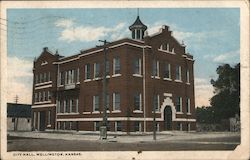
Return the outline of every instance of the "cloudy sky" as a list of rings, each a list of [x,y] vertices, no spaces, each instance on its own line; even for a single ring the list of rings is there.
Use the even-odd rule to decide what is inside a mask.
[[[135,21],[137,14],[137,9],[129,9],[126,8],[122,9],[11,9],[7,10],[7,20],[1,19],[1,27],[2,31],[6,30],[6,24],[8,30],[3,32],[8,38],[8,98],[8,102],[13,102],[15,95],[19,95],[19,103],[31,103],[32,83],[32,73],[33,59],[39,56],[44,46],[48,47],[53,52],[58,49],[59,54],[66,56],[78,53],[82,49],[87,49],[99,45],[98,39],[105,39],[112,41],[126,37],[130,37],[130,33],[128,27]],[[239,19],[240,13],[238,8],[204,8],[200,9],[196,8],[170,8],[156,8],[152,9],[148,8],[140,9],[140,17],[143,23],[147,25],[149,34],[157,32],[162,25],[168,25],[173,32],[173,34],[181,43],[182,39],[187,46],[187,51],[193,55],[195,60],[194,70],[195,72],[195,84],[196,106],[209,105],[209,100],[213,95],[213,89],[210,83],[211,78],[217,78],[216,69],[220,64],[228,63],[234,65],[240,61],[240,56],[239,52],[240,44],[240,24]]]

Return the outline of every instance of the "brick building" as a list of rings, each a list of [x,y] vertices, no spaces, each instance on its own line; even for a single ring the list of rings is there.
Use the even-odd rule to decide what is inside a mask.
[[[168,26],[163,26],[160,31],[152,35],[147,35],[147,27],[140,20],[139,15],[136,20],[129,28],[131,31],[131,38],[126,38],[112,42],[107,44],[106,78],[107,82],[107,90],[106,94],[108,125],[108,130],[118,132],[143,132],[152,131],[153,119],[155,114],[156,126],[158,131],[169,130],[196,130],[194,90],[193,56],[185,52],[185,44],[180,44],[172,35]],[[67,57],[63,57],[56,53],[54,54],[45,47],[42,53],[34,62],[33,103],[32,107],[33,127],[36,130],[43,130],[47,129],[58,130],[75,130],[98,131],[102,124],[103,114],[103,100],[104,58],[104,45],[86,50],[81,50],[79,54],[74,55]]]

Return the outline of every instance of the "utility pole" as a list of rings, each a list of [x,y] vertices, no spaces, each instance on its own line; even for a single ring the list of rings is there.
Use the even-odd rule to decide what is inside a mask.
[[[107,98],[106,100],[107,96],[107,83],[106,74],[107,70],[106,72],[107,55],[107,47],[106,45],[110,42],[108,42],[105,40],[99,40],[99,42],[103,42],[104,43],[103,48],[104,46],[104,60],[103,64],[104,62],[103,75],[103,119],[102,126],[100,128],[100,139],[107,139]]]

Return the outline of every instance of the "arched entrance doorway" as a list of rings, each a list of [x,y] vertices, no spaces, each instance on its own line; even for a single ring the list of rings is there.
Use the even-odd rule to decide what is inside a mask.
[[[171,106],[166,106],[164,110],[164,130],[172,130],[172,113]]]

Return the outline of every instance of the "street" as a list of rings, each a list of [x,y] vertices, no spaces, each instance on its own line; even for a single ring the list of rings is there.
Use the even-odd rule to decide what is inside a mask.
[[[42,137],[46,134],[39,133],[40,138],[19,137],[11,135],[8,136],[8,151],[140,151],[163,151],[194,150],[234,150],[237,145],[240,144],[240,134],[234,133],[205,133],[207,134],[201,133],[183,133],[175,135],[165,134],[159,134],[156,141],[152,140],[152,135],[136,136],[135,135],[129,136],[124,135],[120,136],[115,136],[111,137],[106,140],[99,140],[97,135],[93,136],[87,135],[78,135],[62,134],[64,138],[61,139],[57,138],[53,138],[53,135],[58,137],[58,134],[49,133],[48,132],[46,136],[50,134],[51,136],[47,138]],[[81,136],[86,138],[77,140],[74,136]],[[71,139],[64,137],[71,137],[72,141]]]

